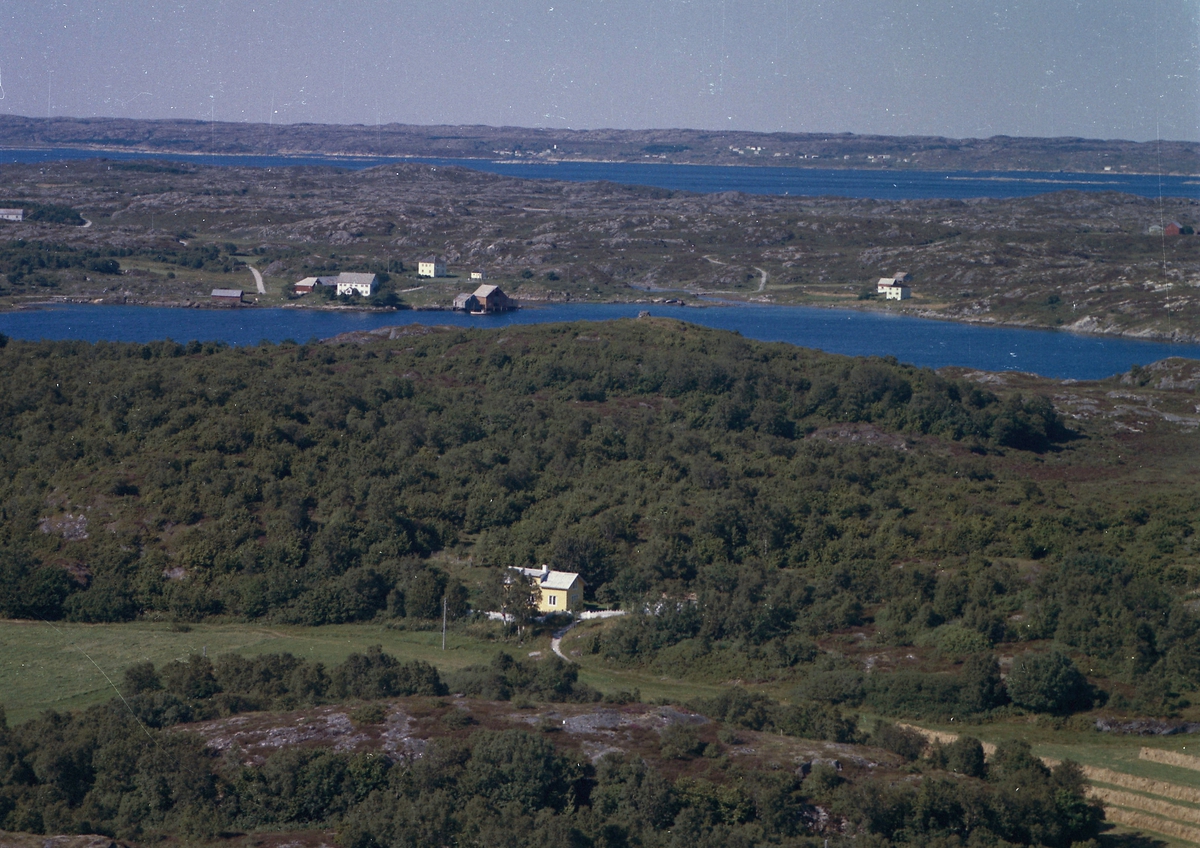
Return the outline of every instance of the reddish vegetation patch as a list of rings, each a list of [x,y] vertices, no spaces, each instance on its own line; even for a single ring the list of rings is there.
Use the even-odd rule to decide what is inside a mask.
[[[350,753],[380,752],[394,760],[420,757],[433,739],[464,738],[481,729],[502,730],[517,727],[545,734],[557,747],[594,763],[609,753],[630,754],[649,760],[669,779],[697,775],[718,783],[725,781],[725,772],[714,755],[671,760],[660,757],[660,738],[665,728],[680,724],[690,726],[710,753],[749,768],[798,770],[804,772],[814,763],[825,762],[850,771],[892,769],[900,763],[895,756],[877,749],[739,730],[734,745],[718,742],[717,724],[698,714],[670,706],[547,704],[524,710],[510,703],[459,699],[403,698],[381,702],[384,721],[355,723],[356,709],[346,705],[326,706],[284,713],[254,713],[180,726],[176,730],[197,733],[216,751],[236,750],[246,765],[260,765],[275,751],[285,747],[321,748]]]

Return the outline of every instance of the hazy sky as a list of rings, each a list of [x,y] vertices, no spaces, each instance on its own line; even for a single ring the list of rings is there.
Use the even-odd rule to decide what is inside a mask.
[[[839,0],[208,0],[0,0],[0,113],[28,115],[212,118],[223,121],[454,124],[595,128],[681,127],[982,137],[997,135],[1200,140],[1200,0]]]

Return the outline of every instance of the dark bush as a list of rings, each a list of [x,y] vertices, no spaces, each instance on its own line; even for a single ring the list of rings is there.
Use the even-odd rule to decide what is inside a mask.
[[[1093,699],[1087,682],[1069,657],[1057,651],[1052,651],[1045,653],[1024,653],[1016,659],[1006,681],[1007,691],[1014,704],[1032,711],[1056,714],[1063,714],[1091,708]]]

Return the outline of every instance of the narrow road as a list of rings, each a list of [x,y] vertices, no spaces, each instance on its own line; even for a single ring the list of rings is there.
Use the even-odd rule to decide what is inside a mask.
[[[88,219],[80,217],[86,222],[80,227],[85,229],[91,227],[93,222]]]
[[[764,291],[768,280],[768,272],[763,269],[756,266],[751,266],[761,274],[760,283],[757,292],[760,293]]]
[[[574,627],[578,620],[572,620],[572,622],[564,627],[554,631],[551,643],[551,648],[553,652],[566,662],[571,663],[575,663],[561,651],[561,643],[562,639],[571,628]]]
[[[261,274],[252,264],[247,266],[253,275],[256,283],[258,293],[266,295],[266,291],[263,279]]]

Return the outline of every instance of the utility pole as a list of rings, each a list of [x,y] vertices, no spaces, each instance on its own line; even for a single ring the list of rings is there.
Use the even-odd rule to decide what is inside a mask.
[[[445,651],[446,647],[446,634],[447,612],[447,599],[445,595],[443,598],[443,616],[442,639],[442,650]]]

